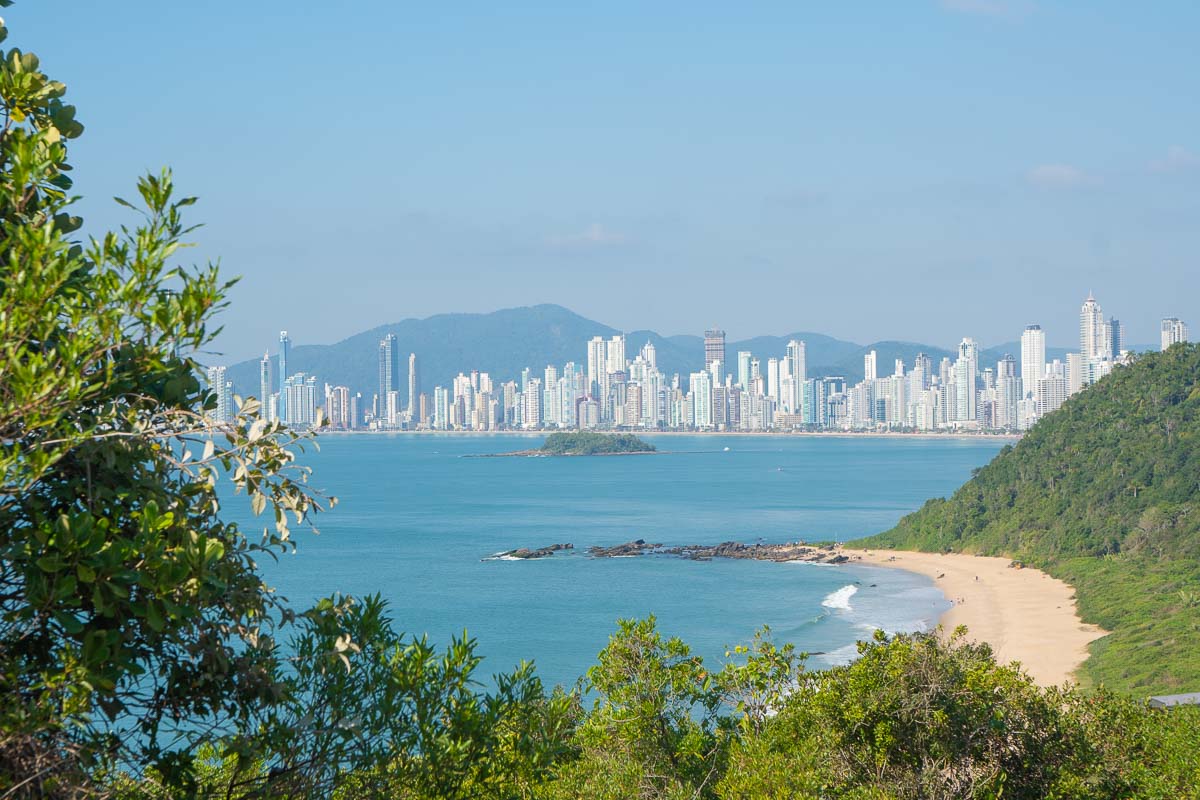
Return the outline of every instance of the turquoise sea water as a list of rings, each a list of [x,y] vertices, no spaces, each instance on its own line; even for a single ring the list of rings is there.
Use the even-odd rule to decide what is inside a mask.
[[[832,539],[848,540],[885,529],[929,498],[949,494],[998,451],[1003,441],[983,439],[668,436],[646,437],[667,453],[654,456],[574,458],[466,458],[462,456],[527,449],[541,440],[522,436],[353,435],[321,437],[321,453],[304,457],[315,469],[313,484],[340,498],[337,508],[319,518],[320,536],[296,532],[300,552],[264,566],[270,583],[298,605],[335,592],[352,594],[383,593],[401,630],[443,641],[465,629],[478,640],[486,674],[510,668],[523,658],[533,660],[548,683],[572,683],[596,658],[619,618],[655,614],[664,633],[681,636],[706,658],[720,658],[727,646],[745,642],[764,623],[778,638],[820,655],[810,661],[812,667],[849,660],[855,642],[877,628],[895,631],[929,628],[948,605],[929,580],[900,570],[736,561],[691,562],[667,557],[591,559],[585,548],[637,539],[671,544]],[[577,551],[538,561],[484,560],[498,551],[570,541]],[[226,509],[250,525],[245,498],[234,499]]]

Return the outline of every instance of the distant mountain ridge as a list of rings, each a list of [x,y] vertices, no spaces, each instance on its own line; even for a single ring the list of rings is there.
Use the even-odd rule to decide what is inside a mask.
[[[396,334],[401,373],[398,381],[402,402],[407,402],[407,354],[418,354],[421,382],[419,391],[430,393],[436,385],[449,386],[456,374],[474,369],[489,373],[494,380],[518,379],[523,368],[529,367],[540,377],[547,363],[561,368],[568,360],[586,365],[586,342],[594,336],[612,337],[622,331],[584,317],[560,305],[544,304],[479,314],[441,314],[422,319],[412,318],[375,327],[329,345],[294,345],[290,352],[288,373],[305,372],[333,385],[346,385],[370,398],[378,387],[378,342],[389,333]],[[791,338],[806,341],[809,377],[840,375],[856,383],[862,376],[864,354],[876,349],[880,375],[891,373],[894,360],[901,357],[910,366],[917,352],[925,352],[936,362],[956,354],[944,348],[920,343],[884,341],[863,345],[812,332],[800,331],[778,336],[762,336],[726,343],[730,370],[736,370],[737,352],[748,350],[761,360],[764,373],[768,357],[782,358]],[[664,335],[648,330],[625,331],[630,360],[648,340],[655,345],[659,369],[667,375],[678,373],[685,376],[704,367],[702,335]],[[227,375],[238,395],[259,395],[259,360],[253,359],[229,365]],[[988,365],[1009,351],[1019,359],[1019,346],[1006,345],[981,351],[981,364]],[[273,387],[278,390],[277,343],[271,343]],[[1048,358],[1061,357],[1048,350]]]

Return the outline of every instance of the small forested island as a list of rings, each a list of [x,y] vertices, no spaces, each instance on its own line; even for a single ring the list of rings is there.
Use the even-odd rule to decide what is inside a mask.
[[[508,453],[496,454],[503,456],[522,456],[529,457],[554,456],[644,455],[658,452],[656,447],[631,434],[611,434],[580,431],[578,432],[559,432],[550,434],[539,448]]]

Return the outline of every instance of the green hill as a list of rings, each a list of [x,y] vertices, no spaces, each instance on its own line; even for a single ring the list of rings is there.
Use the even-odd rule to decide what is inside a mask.
[[[589,455],[643,454],[656,452],[656,447],[631,434],[607,434],[585,431],[577,432],[559,432],[549,435],[538,451],[543,454],[580,456]]]
[[[861,542],[866,546],[1011,556],[1037,566],[1075,586],[1082,615],[1113,633],[1093,644],[1080,678],[1139,693],[1200,690],[1200,345],[1179,345],[1164,353],[1144,354],[1080,394],[1038,423],[1016,446],[1006,448],[949,499],[931,500],[891,530]]]

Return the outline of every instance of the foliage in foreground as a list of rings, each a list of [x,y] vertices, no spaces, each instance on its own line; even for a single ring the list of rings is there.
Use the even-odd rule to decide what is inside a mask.
[[[1083,618],[1113,632],[1093,645],[1083,674],[1094,683],[1141,694],[1200,690],[1200,458],[1200,345],[1179,344],[1162,353],[1139,354],[1132,365],[1120,367],[1043,419],[1014,447],[1007,448],[948,499],[931,500],[889,531],[861,542],[867,546],[1006,555],[1040,567],[1075,586]]]
[[[550,434],[538,451],[548,455],[593,455],[654,452],[656,447],[631,434],[611,434],[582,431],[578,432],[558,432]]]
[[[1200,707],[1157,712],[1121,694],[1038,687],[1015,667],[997,665],[988,647],[930,634],[877,637],[862,644],[855,663],[816,673],[802,672],[802,659],[789,647],[778,648],[764,635],[730,655],[723,668],[710,670],[683,642],[661,636],[653,619],[622,622],[578,692],[546,694],[526,666],[487,693],[469,690],[478,661],[469,642],[458,642],[438,658],[421,643],[400,641],[373,600],[348,626],[365,646],[351,660],[359,677],[336,666],[313,682],[306,707],[322,718],[316,727],[344,738],[332,751],[306,735],[268,761],[243,762],[212,747],[198,754],[195,796],[216,798],[309,797],[483,800],[487,798],[598,799],[870,798],[899,800],[981,798],[1197,798],[1200,785]],[[118,780],[115,793],[126,800],[161,800],[180,796],[151,776]],[[321,762],[319,782],[298,781],[285,765]]]

